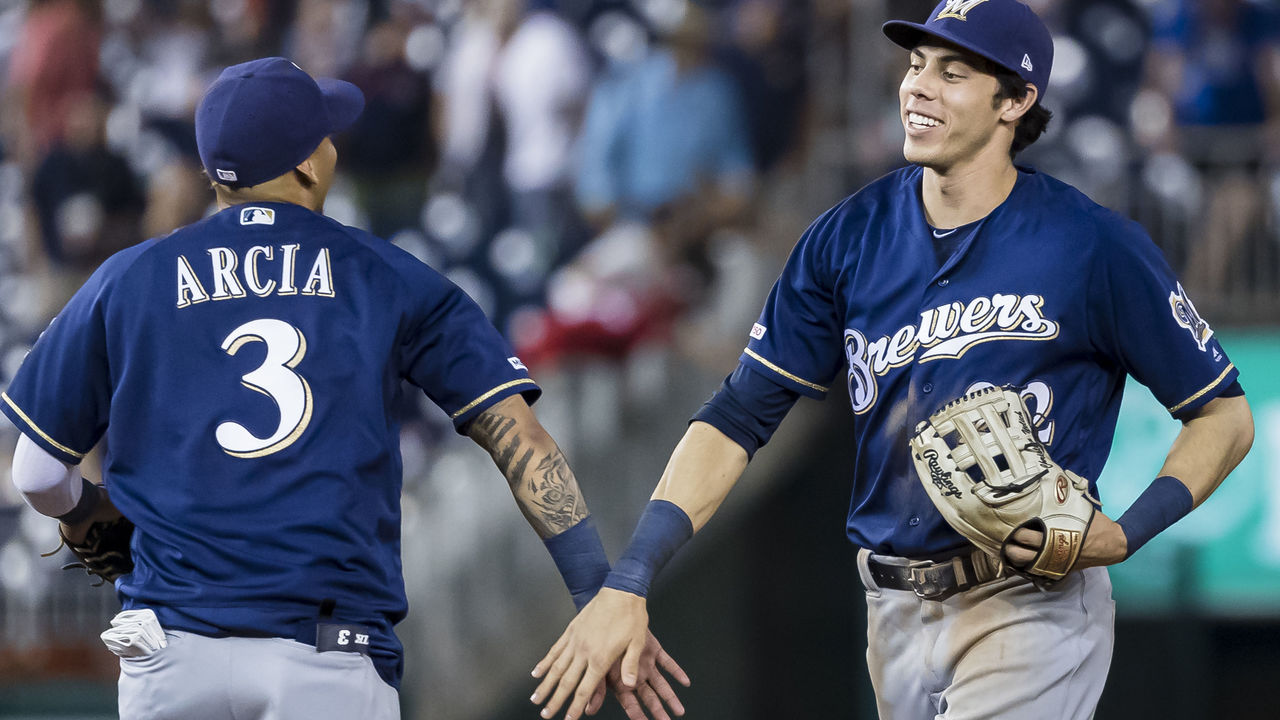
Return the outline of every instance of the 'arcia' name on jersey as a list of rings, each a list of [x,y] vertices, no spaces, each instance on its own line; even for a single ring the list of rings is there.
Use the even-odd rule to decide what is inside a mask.
[[[207,250],[208,258],[196,258],[200,263],[207,262],[211,271],[203,283],[193,267],[193,263],[184,255],[178,255],[176,265],[176,307],[183,308],[206,301],[275,295],[305,295],[331,298],[335,296],[329,250],[323,246],[311,257],[299,257],[300,245],[295,243],[276,246],[256,245],[247,249],[242,256],[230,248],[214,247]],[[299,267],[310,267],[301,285],[297,283]]]

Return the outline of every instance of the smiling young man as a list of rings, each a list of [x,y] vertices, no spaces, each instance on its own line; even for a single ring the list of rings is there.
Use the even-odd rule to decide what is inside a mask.
[[[1015,0],[946,0],[921,24],[893,20],[883,32],[911,54],[899,94],[908,166],[877,180],[818,218],[804,234],[771,292],[737,368],[696,416],[678,444],[627,549],[594,601],[584,609],[534,671],[544,679],[533,696],[549,718],[572,696],[566,718],[577,718],[600,674],[621,654],[624,680],[632,675],[645,636],[647,587],[662,566],[711,516],[799,395],[822,399],[841,372],[855,416],[847,536],[859,549],[858,571],[867,591],[869,668],[881,718],[1090,718],[1104,686],[1113,646],[1114,608],[1106,565],[1119,563],[1207,498],[1250,449],[1253,421],[1234,367],[1144,230],[1061,182],[1012,161],[1043,132],[1051,114],[1042,106],[1054,51],[1050,32],[1027,6]],[[1002,557],[988,556],[955,531],[937,511],[914,470],[909,443],[910,429],[952,400],[989,386],[1016,386],[1029,410],[1035,435],[1060,466],[1088,479],[1092,495],[1110,449],[1125,381],[1129,374],[1145,385],[1183,426],[1149,488],[1116,520],[1096,512],[1074,568],[1054,585],[1034,583],[1011,568],[1026,568],[1043,545],[1039,531],[1019,529]]]

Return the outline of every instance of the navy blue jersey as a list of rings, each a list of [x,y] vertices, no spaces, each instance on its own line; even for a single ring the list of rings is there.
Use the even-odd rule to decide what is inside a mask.
[[[407,613],[400,558],[401,463],[398,425],[392,410],[405,378],[420,388],[461,427],[491,404],[519,392],[532,402],[540,392],[508,345],[468,296],[442,276],[389,243],[294,204],[264,203],[232,207],[169,235],[125,250],[104,263],[39,338],[0,402],[5,413],[41,447],[74,464],[107,433],[104,479],[114,504],[137,526],[132,547],[136,570],[115,583],[125,608],[153,607],[165,627],[212,635],[274,636],[313,641],[320,604],[333,599],[335,620],[374,626],[371,654],[385,680],[399,681],[401,647],[391,628]]]
[[[1233,384],[1238,374],[1157,249],[1139,225],[1093,203],[1079,191],[1048,176],[1021,168],[1011,196],[975,227],[940,267],[921,201],[922,169],[910,166],[881,178],[819,217],[803,235],[774,286],[740,361],[784,387],[814,398],[823,398],[842,369],[854,413],[855,458],[847,533],[853,543],[880,553],[923,558],[964,546],[968,542],[948,526],[929,500],[912,466],[907,438],[916,425],[945,403],[986,384],[1021,386],[1039,436],[1059,464],[1095,482],[1110,451],[1126,373],[1140,381],[1175,415],[1191,412]]]

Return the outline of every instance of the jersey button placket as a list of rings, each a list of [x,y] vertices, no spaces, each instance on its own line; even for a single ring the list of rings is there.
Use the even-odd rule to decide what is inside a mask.
[[[949,279],[944,277],[938,280],[937,283],[938,287],[945,287],[949,285]]]

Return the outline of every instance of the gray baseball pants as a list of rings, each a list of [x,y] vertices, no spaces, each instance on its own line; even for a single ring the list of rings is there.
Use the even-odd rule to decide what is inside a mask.
[[[1114,605],[1107,569],[1096,566],[1073,572],[1046,591],[1017,576],[997,579],[940,601],[923,600],[910,591],[879,589],[869,574],[865,549],[859,556],[859,572],[867,589],[868,623],[867,659],[881,720],[1046,720],[1087,720],[1093,716],[1108,673],[1114,640]]]
[[[281,638],[211,638],[186,632],[166,631],[168,645],[143,658],[120,658],[119,711],[121,720],[313,720],[319,718],[339,720],[400,720],[399,694],[378,675],[371,660],[363,654],[340,652],[317,652],[313,646]]]

